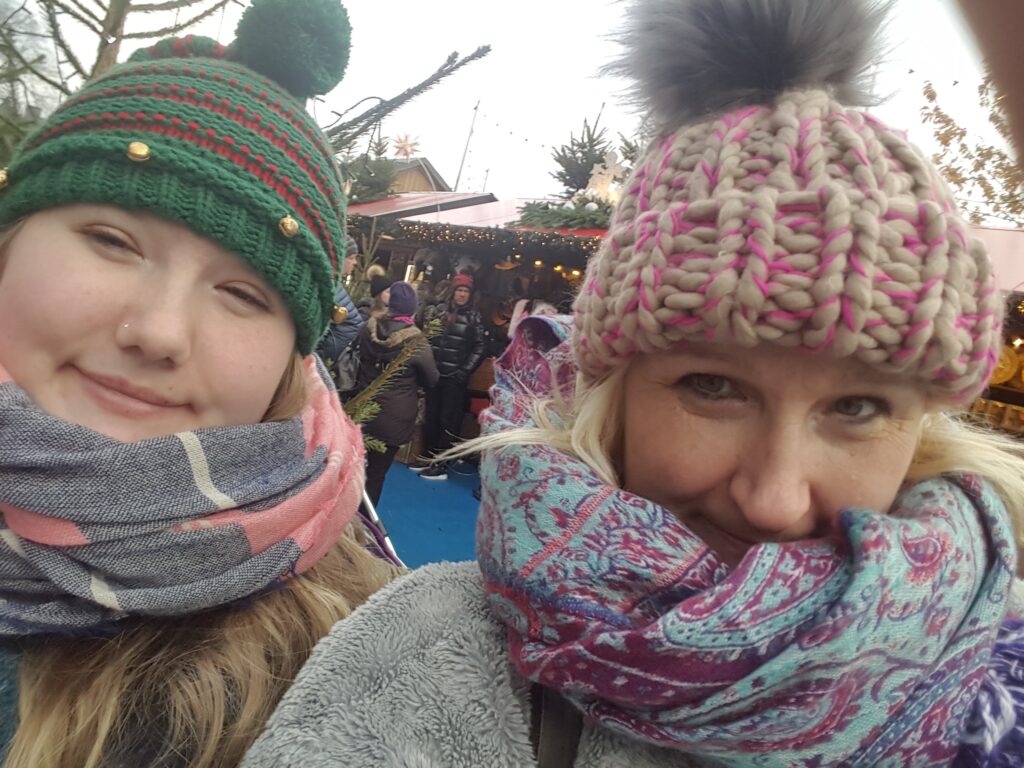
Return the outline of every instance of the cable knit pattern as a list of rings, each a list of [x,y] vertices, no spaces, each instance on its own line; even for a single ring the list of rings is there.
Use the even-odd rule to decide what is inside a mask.
[[[749,347],[766,342],[860,360],[886,372],[913,374],[942,395],[966,399],[982,391],[997,358],[1002,309],[987,256],[957,211],[948,189],[922,154],[899,133],[866,113],[843,107],[822,89],[782,93],[770,106],[749,106],[679,130],[653,143],[627,183],[606,241],[591,262],[576,304],[575,352],[585,375],[594,378],[637,353],[663,349],[678,341],[729,342]]]

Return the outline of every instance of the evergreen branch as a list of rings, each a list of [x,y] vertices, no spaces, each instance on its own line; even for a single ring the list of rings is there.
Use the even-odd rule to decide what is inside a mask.
[[[333,148],[339,150],[352,144],[357,137],[408,101],[424,92],[442,80],[466,65],[487,55],[491,49],[489,44],[478,48],[471,54],[459,60],[457,52],[453,52],[441,67],[424,80],[390,99],[382,101],[356,117],[328,129],[327,134]]]
[[[367,418],[361,421],[356,417],[365,415],[364,410],[368,404],[375,404],[376,397],[389,385],[391,378],[402,370],[420,347],[427,342],[428,336],[424,333],[407,343],[399,353],[371,383],[362,391],[345,404],[344,408],[351,418],[357,423],[365,423],[371,419]]]
[[[56,10],[51,0],[39,0],[44,9],[50,34],[76,75],[84,79],[88,79],[88,74],[82,66],[60,31]]]
[[[161,38],[175,35],[197,24],[204,19],[210,16],[228,4],[232,0],[220,0],[208,9],[183,22],[159,30],[128,33],[121,36],[121,39],[134,39]],[[186,5],[191,4],[195,3],[186,3]]]
[[[610,223],[611,211],[611,204],[606,201],[590,200],[583,198],[568,206],[557,204],[552,205],[546,202],[530,202],[520,207],[520,218],[507,226],[524,226],[548,229],[607,229]],[[596,207],[590,209],[585,206],[592,204]]]

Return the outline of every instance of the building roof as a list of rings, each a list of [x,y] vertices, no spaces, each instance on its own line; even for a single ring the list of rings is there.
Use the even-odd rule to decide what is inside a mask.
[[[372,202],[351,204],[348,208],[349,215],[355,215],[393,219],[438,212],[495,202],[495,195],[488,193],[426,192],[414,192],[394,195]]]
[[[407,216],[402,216],[403,220],[477,227],[506,227],[520,217],[519,209],[525,204],[536,200],[527,198],[514,198],[462,207],[454,210],[435,211]]]
[[[450,187],[426,157],[414,157],[412,158],[393,158],[392,162],[397,173],[400,174],[404,171],[413,170],[419,170],[428,180],[434,191],[443,192],[448,192],[452,191]]]

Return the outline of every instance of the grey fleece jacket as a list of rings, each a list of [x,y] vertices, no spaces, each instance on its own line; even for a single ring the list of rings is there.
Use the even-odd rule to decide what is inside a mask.
[[[508,658],[504,629],[490,615],[476,563],[428,565],[394,582],[341,622],[321,641],[242,764],[244,768],[263,768],[349,766],[356,768],[519,768],[535,766],[529,736],[529,683],[515,673]],[[678,753],[629,740],[588,722],[581,737],[575,768],[693,768],[697,765]]]

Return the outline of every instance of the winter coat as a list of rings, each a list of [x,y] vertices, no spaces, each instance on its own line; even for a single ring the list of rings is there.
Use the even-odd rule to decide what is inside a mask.
[[[366,433],[388,445],[403,445],[413,437],[418,404],[418,387],[431,388],[437,383],[439,375],[430,344],[421,343],[405,367],[392,376],[388,383],[374,399],[381,406],[378,415],[362,427]],[[371,318],[359,333],[359,354],[360,358],[357,391],[364,389],[399,355],[404,346],[422,336],[422,332],[414,326],[388,318]]]
[[[434,320],[440,321],[440,331],[430,339],[439,373],[444,378],[457,378],[465,382],[482,361],[485,350],[485,335],[480,313],[469,305],[460,307],[447,303],[430,306],[424,314],[424,325]]]
[[[362,316],[344,288],[339,286],[335,301],[336,306],[345,308],[348,314],[344,322],[337,324],[332,323],[318,344],[317,353],[323,361],[330,361],[330,367],[339,360],[341,354],[356,338],[360,330],[365,324]]]
[[[507,652],[506,629],[491,616],[476,563],[451,564],[429,565],[399,579],[342,622],[321,641],[241,765],[245,768],[325,768],[342,765],[370,768],[518,768],[535,766],[530,739],[530,684],[513,671]],[[696,764],[682,754],[619,736],[598,725],[585,723],[575,765],[579,768],[690,768]]]
[[[531,712],[530,683],[514,671],[507,651],[507,630],[490,612],[476,563],[427,565],[392,583],[332,630],[316,648],[243,762],[241,768],[326,768],[344,764],[370,768],[528,768],[535,766],[529,734]],[[614,733],[594,722],[584,722],[574,768],[708,768],[709,764],[676,751]],[[1024,764],[1024,757],[1007,739],[979,762],[957,759],[954,767],[1016,768]],[[1024,718],[1024,696],[1014,704]],[[1003,654],[1016,659],[1021,648]],[[1019,582],[1014,600],[1020,601]]]

